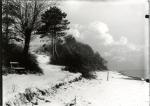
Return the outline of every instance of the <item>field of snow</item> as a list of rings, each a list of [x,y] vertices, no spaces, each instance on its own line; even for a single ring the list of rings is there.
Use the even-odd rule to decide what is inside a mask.
[[[13,98],[14,100],[14,96],[18,94],[19,93],[24,93],[25,91],[25,89],[30,88],[47,89],[51,88],[58,84],[65,83],[66,83],[77,78],[81,76],[82,75],[78,73],[76,74],[70,73],[67,71],[61,71],[62,66],[49,65],[48,63],[49,61],[49,57],[47,56],[41,55],[36,56],[38,57],[37,59],[39,62],[40,67],[43,69],[44,73],[44,75],[30,75],[32,74],[26,75],[19,75],[15,74],[4,76],[3,77],[3,103],[12,99]]]
[[[54,99],[55,103],[57,101],[62,102],[66,104],[68,103],[72,103],[76,105],[74,106],[149,106],[149,86],[147,82],[136,80],[130,79],[130,78],[119,74],[115,72],[110,72],[109,81],[107,81],[107,72],[97,72],[98,78],[94,80],[87,80],[83,79],[77,82],[75,82],[69,85],[64,86],[60,88],[52,99]],[[52,106],[54,105],[50,105],[48,106]]]
[[[61,71],[61,67],[47,64],[49,59],[48,56],[40,55],[39,54],[37,59],[38,59],[40,67],[44,70],[44,75],[40,76],[36,75],[11,75],[3,76],[3,96],[4,102],[8,101],[11,102],[16,100],[14,98],[16,94],[25,92],[25,89],[30,88],[35,88],[45,91],[43,90],[48,90],[48,92],[50,92],[49,88],[55,87],[55,90],[50,91],[53,92],[48,95],[43,95],[41,96],[45,99],[49,101],[47,102],[40,101],[35,105],[42,106],[149,106],[149,84],[144,81],[138,80],[134,80],[134,79],[113,71],[109,71],[109,76],[107,81],[107,78],[108,72],[96,72],[97,78],[92,80],[88,80],[83,78],[79,80],[75,79],[80,77],[82,75],[80,74],[75,74],[65,71]],[[29,103],[24,106],[34,106],[33,104]],[[20,106],[17,104],[11,104],[11,106]],[[22,106],[24,105],[19,105]]]

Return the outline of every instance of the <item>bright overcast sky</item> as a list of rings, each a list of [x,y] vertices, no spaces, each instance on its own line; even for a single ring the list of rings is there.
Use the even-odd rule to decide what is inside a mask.
[[[144,61],[145,49],[146,30],[147,26],[146,24],[146,20],[144,17],[147,12],[147,1],[145,0],[102,0],[102,2],[98,1],[92,2],[84,0],[81,1],[77,0],[70,0],[66,1],[65,1],[61,4],[63,11],[67,13],[67,18],[71,23],[71,28],[69,32],[70,33],[74,35],[77,39],[92,46],[94,50],[99,51],[99,52],[104,58],[108,60],[108,64],[110,69],[125,70],[129,70],[133,69],[144,70],[145,65]]]

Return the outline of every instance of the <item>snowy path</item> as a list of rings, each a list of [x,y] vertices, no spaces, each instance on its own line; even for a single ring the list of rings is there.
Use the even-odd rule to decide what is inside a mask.
[[[128,77],[127,77],[115,72],[110,72],[110,76],[109,81],[106,80],[107,72],[98,72],[98,78],[94,80],[86,80],[84,79],[80,81],[72,83],[73,84],[66,85],[57,90],[57,93],[50,99],[54,101],[51,103],[56,103],[58,102],[63,104],[67,104],[71,103],[75,104],[72,106],[149,106],[149,86],[147,82],[137,80],[133,80]],[[44,104],[40,106],[53,106],[53,104]],[[67,106],[65,105],[55,105],[58,106]],[[67,105],[70,106],[72,105]]]

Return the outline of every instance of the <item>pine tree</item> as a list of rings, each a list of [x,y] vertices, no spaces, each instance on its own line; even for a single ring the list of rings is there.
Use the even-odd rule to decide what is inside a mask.
[[[62,37],[66,35],[65,31],[69,29],[68,27],[69,26],[67,25],[71,23],[66,19],[65,19],[67,15],[66,13],[61,11],[58,7],[54,6],[52,7],[51,7],[46,11],[45,12],[43,15],[42,13],[42,17],[41,17],[43,25],[39,28],[38,33],[43,34],[42,37],[47,36],[51,38],[52,42],[52,53],[53,51],[52,55],[55,56],[55,55],[57,56],[58,54],[56,49],[56,45],[58,38]]]

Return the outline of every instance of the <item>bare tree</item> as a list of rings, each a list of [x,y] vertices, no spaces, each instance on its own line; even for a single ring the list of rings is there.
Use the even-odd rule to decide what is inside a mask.
[[[27,55],[29,51],[29,47],[32,36],[36,30],[40,25],[41,24],[40,19],[41,13],[45,10],[48,5],[46,4],[51,4],[53,3],[54,5],[54,1],[46,3],[46,1],[40,0],[11,0],[8,4],[8,8],[10,8],[9,15],[10,15],[15,18],[16,24],[15,23],[14,27],[17,33],[18,32],[24,39],[24,47],[23,51],[26,57],[26,55]]]
[[[8,5],[10,0],[3,0],[2,3],[3,4],[2,7],[2,33],[3,37],[2,35],[3,39],[3,41],[4,39],[6,43],[10,43],[9,42],[10,37],[9,34],[14,32],[12,30],[10,27],[12,27],[12,26],[15,22],[15,20],[9,15],[10,11],[9,13],[10,9],[9,11],[10,8],[6,5]]]
[[[2,50],[1,48],[3,56],[4,54],[7,55],[8,53],[9,48],[8,50],[8,48],[10,40],[15,38],[14,37],[14,35],[13,37],[14,33],[12,29],[12,27],[15,23],[15,20],[9,15],[10,11],[9,5],[8,7],[7,5],[9,4],[10,0],[3,0],[2,3],[2,37],[1,35],[2,39],[2,42],[1,40],[2,46]],[[9,65],[9,59],[8,58],[4,58],[7,60],[7,65]]]

